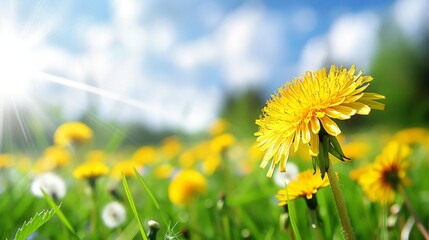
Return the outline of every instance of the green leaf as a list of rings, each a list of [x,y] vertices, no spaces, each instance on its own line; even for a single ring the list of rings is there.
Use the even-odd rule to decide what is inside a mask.
[[[60,220],[63,224],[72,234],[75,239],[79,239],[79,237],[77,237],[76,232],[70,223],[67,219],[64,214],[49,195],[42,189],[41,188],[44,197],[45,199],[55,212],[55,213]]]
[[[136,220],[137,220],[140,230],[140,232],[144,240],[148,240],[143,226],[140,219],[135,205],[126,179],[124,175],[122,173],[122,181],[126,195],[130,204],[130,206],[134,215]]]
[[[18,230],[16,234],[14,239],[17,240],[25,240],[39,228],[54,216],[55,212],[51,209],[49,211],[45,209],[38,213],[27,222],[24,222],[23,224]]]

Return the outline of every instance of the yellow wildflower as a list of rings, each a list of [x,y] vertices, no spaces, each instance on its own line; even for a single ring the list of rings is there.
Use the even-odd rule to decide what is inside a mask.
[[[180,152],[182,148],[182,146],[178,138],[174,136],[169,136],[171,137],[168,137],[163,140],[163,145],[161,146],[161,150],[162,152],[165,156],[167,160],[177,156]]]
[[[132,159],[145,166],[150,165],[156,162],[156,156],[157,154],[155,148],[151,146],[142,146],[135,151],[132,157]]]
[[[183,206],[191,203],[196,196],[200,195],[205,193],[207,189],[207,181],[202,174],[195,170],[190,169],[188,170],[184,170],[178,173],[173,179],[170,183],[168,189],[168,194],[170,201],[174,204]]]
[[[129,160],[125,161],[121,161],[116,163],[113,168],[111,173],[114,179],[120,179],[122,176],[123,173],[126,176],[133,176],[135,175],[134,170],[135,167],[136,169],[141,165],[137,162],[132,160]]]
[[[226,120],[224,119],[218,119],[211,127],[209,131],[212,136],[220,135],[220,134],[224,133],[227,128],[228,125]]]
[[[274,94],[263,109],[263,115],[256,122],[259,127],[259,131],[255,133],[260,150],[266,152],[260,166],[264,169],[272,158],[272,161],[266,176],[271,177],[277,164],[280,164],[280,170],[285,172],[285,166],[292,144],[295,152],[298,148],[300,143],[309,144],[309,154],[315,157],[319,156],[319,135],[321,131],[332,136],[338,136],[342,131],[332,119],[345,120],[356,114],[366,115],[370,113],[371,109],[383,110],[385,105],[376,101],[385,98],[383,95],[363,92],[374,78],[370,76],[363,76],[361,71],[357,73],[354,65],[348,70],[342,67],[332,65],[329,72],[324,68],[315,72],[308,71],[305,75],[287,83]]]
[[[81,122],[67,122],[69,123],[65,123],[58,127],[54,134],[54,140],[55,144],[62,147],[66,147],[70,145],[70,144],[74,142],[79,143],[84,143],[92,139],[93,133],[91,129],[85,124]]]
[[[172,175],[174,171],[174,167],[170,164],[162,164],[158,166],[154,169],[155,178],[156,177],[158,179],[164,179],[168,178]]]
[[[232,134],[226,133],[224,133],[213,138],[210,143],[210,150],[215,153],[220,153],[226,148],[230,146],[235,143],[235,138]]]
[[[207,175],[212,175],[218,168],[221,165],[222,161],[221,156],[218,154],[211,154],[205,158],[202,163],[202,171]]]
[[[409,167],[409,163],[405,160],[410,154],[411,150],[407,145],[403,145],[397,142],[390,142],[383,150],[381,154],[377,156],[375,162],[368,167],[367,171],[358,177],[358,181],[368,198],[372,201],[377,201],[383,204],[393,202],[395,196],[395,192],[400,185],[408,184],[410,181],[407,175],[406,171]]]
[[[0,169],[7,168],[11,165],[11,155],[9,154],[0,154]]]
[[[104,163],[100,161],[91,161],[89,162],[85,162],[76,167],[74,171],[73,172],[73,176],[78,179],[89,179],[96,178],[100,176],[107,175],[109,172],[109,167]]]
[[[287,186],[287,193],[285,189],[279,190],[276,196],[279,202],[279,206],[283,206],[286,205],[288,200],[293,200],[302,197],[308,200],[312,199],[319,189],[326,187],[330,185],[328,177],[321,179],[321,172],[317,171],[315,174],[313,170],[308,170],[298,174],[296,179],[291,180]]]
[[[42,156],[41,161],[45,163],[53,166],[53,168],[58,167],[60,167],[68,165],[71,161],[71,156],[69,152],[66,148],[62,147],[55,146],[51,146],[46,148]]]
[[[397,132],[394,137],[395,140],[400,143],[405,144],[410,144],[408,145],[426,142],[429,135],[427,130],[424,128],[408,128]]]
[[[185,151],[179,156],[179,164],[180,164],[182,168],[190,168],[196,163],[198,159],[198,155],[194,147]]]

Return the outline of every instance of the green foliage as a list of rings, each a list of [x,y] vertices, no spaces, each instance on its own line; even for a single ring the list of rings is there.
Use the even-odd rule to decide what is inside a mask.
[[[48,203],[53,209],[60,220],[74,236],[76,232],[64,214],[61,210],[56,204],[50,196],[42,189],[42,192],[44,197]]]
[[[52,209],[48,211],[46,209],[36,213],[36,215],[26,222],[23,223],[23,224],[18,230],[16,234],[14,239],[17,240],[24,240],[31,236],[34,233],[43,225],[53,217],[55,213]]]
[[[122,181],[125,192],[134,216],[138,223],[140,231],[141,234],[143,239],[147,240],[146,233],[144,229],[144,227],[141,221],[133,198],[130,191],[126,177],[123,174],[122,179]]]

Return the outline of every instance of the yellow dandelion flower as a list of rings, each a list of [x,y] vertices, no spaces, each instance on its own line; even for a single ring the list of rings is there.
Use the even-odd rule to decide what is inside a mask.
[[[89,162],[85,162],[76,167],[73,172],[73,176],[78,179],[91,179],[106,175],[109,173],[109,168],[105,163],[98,161],[93,161]]]
[[[209,131],[212,136],[220,135],[221,134],[225,132],[227,128],[228,124],[226,120],[224,119],[219,119],[211,126]]]
[[[157,179],[166,179],[173,175],[174,169],[174,167],[170,164],[162,164],[158,166],[154,169],[154,174]]]
[[[184,170],[178,173],[173,179],[170,183],[168,189],[168,194],[170,201],[174,204],[182,206],[190,204],[194,198],[200,195],[205,193],[207,189],[207,181],[203,175],[197,171],[192,169]]]
[[[429,135],[427,129],[423,128],[408,128],[397,132],[394,137],[395,141],[399,142],[403,144],[410,144],[408,145],[426,142]]]
[[[346,156],[352,159],[357,159],[367,157],[370,151],[371,147],[369,143],[368,142],[360,141],[355,141],[357,142],[352,142],[345,144],[342,145],[342,148]]]
[[[332,65],[329,72],[324,68],[315,72],[308,71],[305,75],[287,83],[274,94],[263,109],[263,116],[255,122],[259,127],[259,131],[254,134],[257,138],[258,146],[265,154],[260,167],[265,168],[271,159],[273,159],[267,174],[268,178],[272,176],[275,166],[280,163],[280,170],[285,172],[285,166],[293,142],[295,152],[301,142],[309,145],[310,156],[319,156],[319,132],[323,131],[332,136],[338,136],[342,131],[332,119],[345,120],[356,114],[366,115],[370,113],[371,109],[384,110],[384,104],[375,101],[386,98],[381,94],[363,92],[374,78],[370,76],[363,76],[361,71],[357,73],[354,64],[349,70]]]
[[[196,163],[198,159],[198,155],[194,147],[185,151],[179,156],[179,163],[182,168],[190,168]]]
[[[70,153],[66,148],[62,147],[55,146],[51,146],[46,148],[42,156],[41,161],[53,165],[53,168],[58,167],[62,167],[68,165],[71,161],[71,157]]]
[[[9,154],[0,154],[0,169],[8,168],[11,164],[11,155]]]
[[[92,139],[93,133],[91,129],[85,124],[81,122],[70,122],[62,124],[58,127],[54,134],[54,140],[55,144],[62,147],[66,147],[70,145],[70,144],[74,142],[79,143],[83,143],[87,142]]]
[[[161,150],[162,152],[168,160],[172,158],[177,156],[180,152],[182,148],[182,146],[178,138],[174,136],[171,136],[164,139],[163,144],[161,147]]]
[[[124,174],[124,176],[133,176],[135,175],[134,170],[135,167],[136,169],[141,165],[137,162],[132,160],[128,160],[126,161],[122,161],[118,162],[113,166],[111,174],[112,174],[112,177],[118,180],[122,177],[122,174]]]
[[[227,133],[223,133],[225,134],[222,134],[213,138],[210,143],[210,150],[215,153],[220,153],[226,148],[234,144],[236,140],[235,141],[235,137],[231,134]]]
[[[318,192],[319,189],[326,187],[330,185],[329,179],[326,177],[322,179],[321,176],[321,172],[317,171],[315,174],[313,170],[307,170],[298,174],[297,179],[291,180],[287,187],[287,193],[285,189],[279,190],[276,196],[279,202],[279,206],[283,206],[286,205],[288,200],[293,200],[302,197],[308,200],[312,199],[314,195]]]
[[[369,170],[369,166],[362,166],[364,167],[360,167],[352,170],[349,175],[352,180],[358,181],[361,177],[363,175]]]
[[[409,163],[405,159],[410,155],[411,151],[410,148],[406,145],[401,144],[397,142],[390,142],[383,150],[381,154],[377,156],[375,162],[369,166],[367,171],[358,177],[358,181],[368,198],[372,201],[376,201],[384,204],[387,203],[393,202],[395,197],[395,192],[400,185],[409,184],[410,182],[406,172],[409,167]]]
[[[222,162],[221,157],[219,154],[211,154],[204,159],[202,163],[202,171],[207,175],[211,175],[218,169]]]
[[[132,159],[145,166],[150,165],[156,162],[156,158],[157,154],[156,149],[152,146],[142,146],[135,151],[132,157]]]

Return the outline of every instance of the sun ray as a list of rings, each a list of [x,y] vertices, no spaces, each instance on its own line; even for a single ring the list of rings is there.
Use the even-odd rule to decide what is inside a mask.
[[[37,78],[43,81],[47,81],[49,82],[58,84],[72,88],[84,91],[90,93],[112,100],[132,106],[148,112],[152,114],[159,114],[164,117],[168,117],[168,113],[159,108],[157,108],[138,100],[130,98],[112,91],[96,87],[86,84],[61,77],[48,73],[42,72],[37,73]]]

